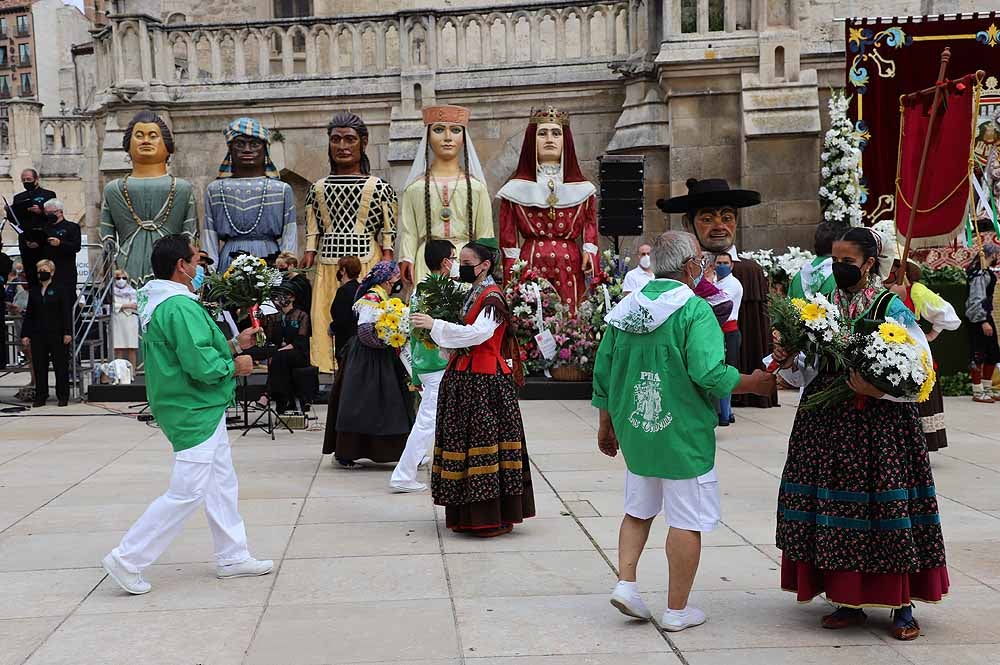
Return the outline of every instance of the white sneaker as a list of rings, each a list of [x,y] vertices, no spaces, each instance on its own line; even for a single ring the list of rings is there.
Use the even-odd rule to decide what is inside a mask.
[[[626,582],[619,582],[616,586],[613,592],[610,600],[611,604],[615,607],[623,614],[641,620],[648,620],[652,617],[651,613],[636,590],[634,584],[630,584]]]
[[[273,568],[273,560],[257,560],[252,557],[242,562],[234,564],[217,566],[217,578],[224,579],[243,577],[261,576],[272,572]]]
[[[671,632],[677,632],[682,630],[700,625],[706,622],[707,618],[706,614],[701,610],[695,607],[689,605],[683,610],[666,610],[661,619],[661,628],[666,631]]]
[[[414,481],[412,482],[390,482],[390,486],[393,491],[397,493],[415,493],[427,491],[428,487],[425,484]]]
[[[140,595],[148,593],[151,589],[151,585],[144,580],[141,573],[131,573],[124,567],[113,553],[109,553],[103,559],[101,563],[102,567],[115,582],[123,589],[129,593],[135,595]]]

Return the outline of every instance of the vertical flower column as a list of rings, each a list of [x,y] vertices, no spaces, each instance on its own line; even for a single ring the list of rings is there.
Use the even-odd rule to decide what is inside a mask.
[[[841,91],[835,91],[829,102],[831,125],[824,138],[824,149],[821,155],[821,168],[822,186],[818,189],[824,221],[831,222],[845,226],[862,226],[861,198],[862,194],[860,159],[860,137],[855,131],[848,114],[849,98]]]

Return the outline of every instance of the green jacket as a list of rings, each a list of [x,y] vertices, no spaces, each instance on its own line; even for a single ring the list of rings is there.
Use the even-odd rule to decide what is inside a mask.
[[[411,334],[410,339],[410,346],[412,361],[411,383],[415,386],[422,386],[420,375],[446,370],[449,361],[438,346],[428,347],[422,342],[417,339],[415,335]],[[419,303],[420,285],[418,285],[410,302],[411,312],[420,312]]]
[[[828,257],[815,257],[810,264],[793,277],[788,288],[788,297],[805,299],[809,295],[819,293],[829,299],[836,288],[836,282],[832,274],[832,258]],[[808,295],[804,283],[804,279],[809,287]]]
[[[608,326],[598,349],[594,369],[592,405],[609,412],[628,470],[637,475],[670,479],[690,479],[706,473],[715,466],[715,430],[718,420],[714,399],[729,395],[741,380],[738,370],[725,364],[723,334],[710,306],[683,284],[672,280],[656,279],[621,301],[607,317]]]
[[[234,403],[235,387],[234,364],[227,340],[199,302],[182,295],[175,295],[164,300],[156,306],[142,339],[147,381],[147,396],[151,411],[176,452],[191,448],[208,440],[216,430],[228,406]]]

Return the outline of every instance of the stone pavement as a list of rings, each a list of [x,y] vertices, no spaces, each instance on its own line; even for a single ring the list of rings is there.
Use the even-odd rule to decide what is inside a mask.
[[[737,426],[721,431],[718,469],[723,489],[724,526],[708,536],[692,602],[709,612],[707,625],[667,637],[649,623],[628,622],[607,603],[613,583],[623,475],[621,460],[604,458],[595,448],[595,411],[585,402],[522,402],[539,515],[502,539],[480,540],[450,534],[427,495],[389,495],[387,469],[338,470],[319,457],[321,431],[279,434],[274,444],[260,431],[234,440],[234,454],[241,484],[241,505],[255,555],[279,562],[275,574],[257,579],[215,580],[210,536],[200,513],[147,576],[154,590],[143,597],[128,597],[107,579],[97,563],[168,480],[172,455],[159,430],[90,405],[41,411],[0,421],[0,665],[303,665],[369,663],[401,665],[690,665],[925,664],[983,665],[1000,663],[1000,644],[995,617],[1000,600],[1000,407],[948,400],[949,449],[933,458],[953,584],[952,595],[943,605],[916,608],[925,635],[913,643],[896,643],[885,635],[889,612],[873,610],[868,627],[834,633],[818,627],[826,602],[799,605],[778,587],[778,552],[773,545],[775,498],[793,409],[739,410]],[[665,608],[666,568],[661,549],[665,529],[659,521],[640,571],[640,583],[656,616]]]

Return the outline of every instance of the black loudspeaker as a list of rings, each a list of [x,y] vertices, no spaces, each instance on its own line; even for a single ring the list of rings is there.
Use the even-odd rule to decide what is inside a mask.
[[[607,236],[635,236],[643,234],[644,182],[644,156],[622,155],[607,155],[600,158],[599,174],[600,186],[600,197],[598,221],[600,234]]]

